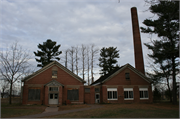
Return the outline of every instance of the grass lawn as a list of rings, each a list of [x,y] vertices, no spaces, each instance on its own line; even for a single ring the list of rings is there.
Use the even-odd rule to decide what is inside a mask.
[[[102,108],[95,109],[84,111],[76,112],[67,114],[52,116],[49,118],[179,118],[179,105],[173,105],[169,103],[155,103],[153,104],[102,104]],[[48,118],[50,117],[45,117]]]
[[[39,105],[22,105],[19,103],[15,103],[10,105],[7,103],[1,103],[1,118],[5,118],[16,117],[28,115],[36,114],[44,112],[44,111],[46,107],[47,106]]]
[[[52,116],[49,118],[179,118],[179,105],[172,105],[171,103],[165,102],[158,102],[160,103],[146,104],[101,104],[102,108],[93,109],[85,111],[81,111],[67,114]],[[7,118],[23,116],[27,115],[38,114],[44,112],[46,106],[42,105],[22,105],[19,103],[15,103],[11,105],[10,105],[6,102],[2,102],[2,99],[1,101],[1,117],[3,118]],[[59,107],[59,111],[76,109],[81,108],[85,108],[90,106],[88,105],[63,105]],[[50,117],[45,117],[48,118]]]
[[[91,107],[88,105],[85,104],[81,105],[63,105],[59,106],[59,107],[58,111],[69,110],[75,109],[84,108]]]

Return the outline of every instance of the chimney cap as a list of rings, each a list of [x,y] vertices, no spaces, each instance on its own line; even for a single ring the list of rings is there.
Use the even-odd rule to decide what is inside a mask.
[[[132,7],[131,9],[138,9],[136,7]]]

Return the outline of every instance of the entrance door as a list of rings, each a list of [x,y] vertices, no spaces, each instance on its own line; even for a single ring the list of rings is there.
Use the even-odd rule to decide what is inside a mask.
[[[50,93],[49,96],[49,104],[58,104],[58,93]]]
[[[99,93],[96,93],[95,96],[95,103],[100,103],[100,97]]]

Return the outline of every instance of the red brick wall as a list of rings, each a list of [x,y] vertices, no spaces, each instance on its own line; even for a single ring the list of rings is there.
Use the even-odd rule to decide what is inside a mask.
[[[115,76],[109,80],[104,83],[102,87],[102,98],[101,102],[106,103],[142,103],[140,102],[145,103],[145,102],[150,103],[152,102],[152,88],[150,83],[146,81],[141,77],[129,69],[127,69],[129,68],[125,69]],[[118,100],[108,100],[107,97],[107,90],[108,86],[110,88],[117,88],[118,98]],[[133,100],[124,100],[124,88],[128,88],[127,87],[133,88],[134,98]],[[148,89],[148,91],[149,99],[140,100],[139,89],[139,87],[147,87]],[[130,74],[130,79],[129,81],[125,79],[125,74],[127,70]]]
[[[126,69],[122,71],[111,79],[105,82],[104,85],[148,85],[150,84],[138,75],[132,71],[127,68],[128,72],[129,70],[130,76],[130,81],[127,81],[125,78]]]
[[[84,93],[85,99],[84,97],[84,102],[90,104],[94,104],[95,102],[95,86],[87,86],[89,87],[85,86],[83,87],[86,88],[90,88],[90,93]]]
[[[58,74],[57,79],[54,80],[56,80],[62,84],[65,85],[83,85],[83,83],[79,81],[67,73],[63,70],[58,67]],[[52,79],[52,67],[48,69],[38,75],[31,79],[27,81],[26,80],[26,84],[45,84],[51,81]]]
[[[48,85],[47,87],[46,85],[44,90],[44,85],[48,83],[53,80],[52,77],[52,67],[44,71],[36,76],[32,78],[31,79],[24,82],[23,100],[23,104],[42,104],[48,105],[49,102],[48,101],[49,96],[48,91]],[[58,67],[58,75],[56,79],[53,79],[64,85],[64,87],[59,86],[59,104],[60,104],[64,103],[67,99],[67,85],[79,86],[79,102],[84,102],[84,84],[70,75],[66,72]],[[41,97],[40,101],[28,101],[28,88],[33,87],[37,87],[35,86],[36,84],[38,88],[41,84]]]
[[[137,103],[152,102],[152,92],[151,85],[146,81],[131,70],[128,70],[130,74],[130,81],[125,80],[125,74],[127,70],[125,68],[125,70],[120,72],[120,73],[104,83],[100,89],[100,102],[109,103],[133,103],[131,102]],[[23,89],[24,89],[23,94],[23,104],[42,104],[48,105],[48,100],[49,96],[48,91],[48,86],[43,87],[45,86],[44,85],[52,80],[52,67],[51,67],[40,74],[25,82]],[[62,69],[58,68],[58,78],[54,80],[56,80],[60,83],[64,85],[63,87],[59,86],[59,104],[64,104],[67,100],[67,90],[70,88],[78,88],[79,90],[79,101],[76,102],[82,103],[87,102],[85,103],[94,104],[95,102],[95,87],[98,87],[96,86],[89,86],[90,88],[90,93],[86,94],[84,91],[84,87],[83,83],[79,81],[64,71]],[[32,87],[36,87],[35,84],[36,86],[41,88],[41,97],[40,101],[28,101],[28,88]],[[107,100],[107,88],[110,87],[116,87],[117,89],[118,96],[118,100]],[[149,95],[149,99],[147,100],[140,100],[139,95],[139,86],[144,86],[148,87]],[[124,87],[126,87],[129,86],[133,88],[134,96],[134,100],[124,100]]]

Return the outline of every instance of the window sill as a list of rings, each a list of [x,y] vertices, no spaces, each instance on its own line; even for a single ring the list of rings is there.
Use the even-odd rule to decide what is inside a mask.
[[[117,99],[106,99],[109,100],[119,100]]]
[[[140,100],[148,100],[150,98],[140,98]]]
[[[129,98],[127,99],[123,99],[126,100],[134,100],[134,98]]]

